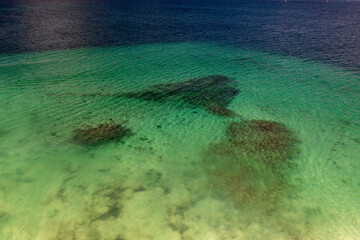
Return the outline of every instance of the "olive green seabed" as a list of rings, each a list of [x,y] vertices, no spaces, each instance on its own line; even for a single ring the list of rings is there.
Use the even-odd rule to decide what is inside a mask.
[[[5,56],[0,56],[0,235],[3,240],[75,240],[194,239],[357,239],[360,235],[360,97],[360,76],[328,65],[265,53],[213,45],[184,43],[84,49]],[[225,88],[218,91],[231,92],[232,96],[222,107],[238,115],[222,116],[213,108],[186,95],[180,82],[193,83],[196,78],[221,75],[235,80],[238,92]],[[157,84],[170,93],[170,97],[159,101],[136,96]],[[88,137],[93,133],[101,133],[95,142]],[[208,94],[207,90],[194,89],[195,93]],[[84,135],[86,144],[80,144]]]

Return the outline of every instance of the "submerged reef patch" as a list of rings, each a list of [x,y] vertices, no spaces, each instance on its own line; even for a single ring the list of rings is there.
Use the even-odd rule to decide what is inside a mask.
[[[227,139],[223,142],[211,144],[203,153],[203,165],[209,177],[210,183],[218,193],[227,197],[237,206],[242,207],[246,206],[252,208],[269,211],[275,209],[281,195],[285,194],[289,186],[287,179],[287,170],[291,169],[294,165],[290,160],[295,157],[298,152],[294,135],[284,124],[278,122],[262,120],[248,120],[240,122],[233,122],[228,125],[226,133]]]
[[[148,101],[166,101],[170,100],[178,102],[182,101],[193,106],[203,108],[208,112],[219,116],[230,117],[235,117],[239,115],[230,109],[227,108],[230,103],[239,93],[235,79],[220,75],[211,75],[195,78],[183,82],[179,82],[163,84],[156,84],[151,86],[146,89],[138,91],[114,93],[94,92],[81,94],[82,97],[104,97],[127,98],[133,98]],[[76,93],[68,93],[62,94],[46,93],[51,96],[73,96],[79,95]]]
[[[170,99],[178,100],[182,100],[192,105],[203,108],[207,111],[216,115],[231,117],[236,116],[236,113],[229,109],[227,107],[234,97],[238,95],[239,91],[235,80],[226,76],[218,75],[211,75],[209,76],[195,78],[182,82],[154,85],[144,90],[125,93],[117,95],[120,97],[136,98],[148,101],[162,101]]]
[[[5,136],[7,133],[7,131],[0,129],[0,138]]]
[[[1,224],[7,220],[9,216],[9,214],[5,212],[1,211],[0,212],[0,227],[1,225]]]
[[[126,136],[130,136],[132,134],[131,130],[126,127],[121,125],[122,124],[106,123],[108,124],[99,124],[98,126],[94,127],[89,126],[83,129],[77,129],[75,130],[72,138],[75,143],[82,145],[96,145],[108,142],[114,140],[119,139]]]
[[[275,121],[257,120],[248,120],[250,121],[238,122],[233,122],[228,125],[226,135],[231,143],[231,144],[248,155],[261,155],[260,161],[268,166],[273,167],[279,167],[279,165],[290,158],[294,154],[294,150],[292,147],[296,141],[291,131],[283,124]]]

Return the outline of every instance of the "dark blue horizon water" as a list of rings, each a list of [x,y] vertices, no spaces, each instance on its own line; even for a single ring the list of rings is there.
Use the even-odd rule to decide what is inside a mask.
[[[214,42],[218,44],[257,49],[261,50],[334,64],[356,72],[360,72],[360,2],[293,1],[286,2],[278,1],[174,1],[104,1],[88,0],[72,1],[33,0],[29,1],[0,1],[0,54],[7,54],[86,47],[103,46],[117,46],[153,43],[188,42]]]

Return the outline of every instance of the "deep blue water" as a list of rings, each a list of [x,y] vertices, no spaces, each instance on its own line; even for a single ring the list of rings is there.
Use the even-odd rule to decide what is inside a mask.
[[[351,70],[360,71],[360,2],[335,2],[315,1],[300,2],[290,0],[286,3],[279,1],[182,1],[159,1],[115,1],[111,0],[101,1],[94,0],[74,1],[26,0],[10,1],[0,1],[0,53],[16,53],[96,46],[107,46],[130,45],[148,43],[181,42],[197,41],[202,42],[212,42],[259,49],[280,54],[289,55],[331,63]]]

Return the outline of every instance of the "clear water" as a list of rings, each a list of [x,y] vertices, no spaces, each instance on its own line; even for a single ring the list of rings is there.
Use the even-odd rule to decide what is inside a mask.
[[[6,240],[91,239],[358,239],[360,235],[359,169],[360,143],[360,76],[337,67],[307,60],[233,47],[200,43],[173,43],[169,44],[150,44],[122,47],[101,47],[6,55],[0,55],[0,152],[0,237]],[[269,212],[266,201],[251,205],[237,204],[212,183],[205,166],[207,158],[211,158],[209,147],[225,140],[226,126],[231,122],[246,119],[264,119],[283,123],[296,135],[299,152],[292,161],[294,167],[284,169],[284,178],[290,187],[286,194],[281,194]],[[116,93],[143,89],[154,84],[177,82],[213,74],[220,74],[236,79],[240,93],[228,107],[242,116],[237,118],[220,117],[201,109],[179,102],[167,101],[161,102],[111,97]],[[87,147],[76,145],[72,140],[73,130],[111,121],[122,123],[132,129],[135,135],[97,146]],[[265,188],[271,187],[264,175]],[[94,93],[109,93],[109,96],[98,95]]]

